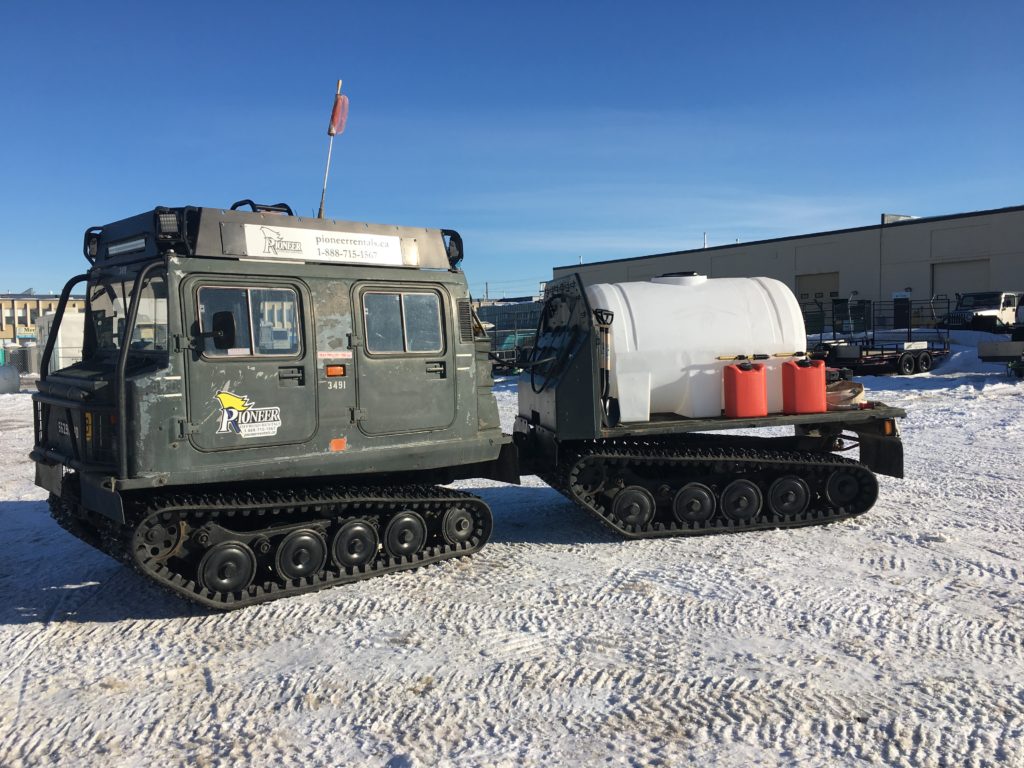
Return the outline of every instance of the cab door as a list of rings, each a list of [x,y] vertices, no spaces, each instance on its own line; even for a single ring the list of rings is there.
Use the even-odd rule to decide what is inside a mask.
[[[454,423],[456,410],[455,357],[451,337],[449,297],[440,285],[422,284],[357,283],[354,287],[353,306],[360,308],[362,337],[355,345],[358,391],[357,421],[360,430],[367,436],[445,430]]]
[[[204,276],[185,281],[182,288],[186,323],[191,330],[191,350],[186,367],[190,442],[199,450],[214,451],[298,443],[309,441],[317,430],[317,387],[309,337],[311,322],[304,318],[304,309],[310,306],[306,287],[298,281]]]

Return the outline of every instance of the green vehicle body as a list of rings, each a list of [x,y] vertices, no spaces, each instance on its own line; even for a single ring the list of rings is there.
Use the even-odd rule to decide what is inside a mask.
[[[465,274],[456,266],[461,240],[456,232],[290,217],[273,210],[159,209],[87,232],[86,251],[91,270],[69,281],[64,294],[87,280],[92,313],[110,309],[109,292],[121,299],[114,322],[135,327],[130,345],[98,339],[105,330],[87,322],[84,361],[41,379],[36,396],[37,483],[58,495],[68,469],[77,473],[85,505],[123,522],[122,493],[148,489],[336,476],[428,475],[432,482],[470,475],[499,476],[497,459],[511,439],[502,435],[489,370],[487,339],[476,337]],[[306,247],[317,239],[345,241],[356,262],[285,250]],[[276,253],[265,253],[245,242],[255,231],[284,234]],[[220,306],[232,314],[234,340],[211,326]],[[417,312],[425,331],[411,328]],[[380,336],[397,330],[405,339]],[[395,328],[396,316],[411,327]]]

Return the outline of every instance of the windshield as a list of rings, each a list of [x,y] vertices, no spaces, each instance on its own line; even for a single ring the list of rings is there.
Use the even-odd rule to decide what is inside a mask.
[[[1000,307],[1001,294],[997,292],[985,292],[983,293],[975,293],[965,294],[960,297],[957,307],[959,308],[984,309]]]
[[[91,328],[95,345],[90,356],[98,356],[118,352],[121,348],[128,315],[131,308],[131,294],[137,272],[122,272],[115,274],[100,274],[90,280],[88,292],[88,322]],[[129,345],[132,351],[167,353],[167,293],[165,276],[155,272],[141,287],[136,323]]]

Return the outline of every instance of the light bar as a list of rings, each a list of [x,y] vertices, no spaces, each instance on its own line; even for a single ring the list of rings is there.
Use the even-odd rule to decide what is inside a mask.
[[[107,256],[115,256],[127,253],[144,250],[146,246],[146,239],[143,237],[134,240],[124,241],[107,247]]]

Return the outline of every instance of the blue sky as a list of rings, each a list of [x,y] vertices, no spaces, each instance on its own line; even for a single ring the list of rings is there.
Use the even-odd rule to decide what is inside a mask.
[[[1016,2],[945,3],[605,3],[119,3],[5,2],[0,42],[5,111],[0,123],[0,217],[4,243],[0,290],[56,290],[83,265],[80,236],[85,229],[161,205],[229,206],[234,200],[285,201],[309,216],[317,207],[327,143],[325,132],[336,78],[343,78],[351,103],[348,128],[336,142],[326,213],[335,218],[459,229],[467,244],[465,267],[475,294],[530,293],[555,265],[698,247],[706,230],[711,245],[875,223],[883,212],[933,215],[1024,204],[1024,53],[1024,4]]]

